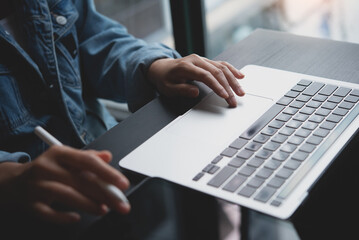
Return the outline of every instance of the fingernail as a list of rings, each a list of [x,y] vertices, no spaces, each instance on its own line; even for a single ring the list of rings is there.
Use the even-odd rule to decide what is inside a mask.
[[[239,77],[243,78],[245,75],[239,71],[238,70]]]
[[[131,208],[131,205],[127,202],[120,202],[118,206],[119,206],[119,210],[122,211],[129,212]]]
[[[237,102],[235,97],[233,96],[228,99],[229,101],[230,106],[234,107],[237,106]]]
[[[245,95],[245,92],[241,86],[239,86],[238,89],[238,91],[240,95],[241,96]]]
[[[100,214],[103,215],[107,214],[109,212],[109,208],[105,205],[104,204],[100,206]]]

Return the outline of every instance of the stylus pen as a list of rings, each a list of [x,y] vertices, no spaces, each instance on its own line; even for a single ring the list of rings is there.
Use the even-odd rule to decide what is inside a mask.
[[[105,182],[98,178],[97,182],[99,185],[101,187],[106,191],[112,196],[121,201],[125,203],[126,203],[130,202],[128,200],[122,191],[115,186],[111,184]],[[36,126],[34,131],[37,136],[50,146],[55,145],[60,145],[58,146],[64,145],[48,132],[40,126]]]

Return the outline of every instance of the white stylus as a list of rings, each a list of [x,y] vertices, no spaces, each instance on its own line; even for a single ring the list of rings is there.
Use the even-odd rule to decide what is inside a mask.
[[[128,200],[122,191],[115,186],[111,184],[105,182],[98,178],[97,184],[98,182],[99,186],[106,190],[110,195],[121,201],[125,203],[126,203],[130,202]],[[50,146],[55,145],[64,145],[54,137],[44,129],[42,127],[38,126],[36,126],[34,131],[37,136]]]

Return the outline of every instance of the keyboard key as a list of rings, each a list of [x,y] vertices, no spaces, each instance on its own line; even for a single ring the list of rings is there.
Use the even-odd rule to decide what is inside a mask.
[[[245,162],[245,159],[236,157],[232,159],[228,164],[230,166],[238,168],[242,166]]]
[[[304,161],[309,155],[310,154],[305,152],[299,151],[297,151],[291,158],[298,161]]]
[[[299,112],[303,114],[312,115],[314,113],[315,109],[313,108],[308,107],[304,107],[304,108],[299,111]]]
[[[204,175],[204,174],[205,173],[201,172],[199,173],[191,180],[196,181],[197,181],[201,179]]]
[[[286,141],[288,137],[284,135],[281,134],[277,134],[270,140],[277,143],[282,143]]]
[[[217,172],[220,168],[219,166],[214,165],[208,172],[209,174],[213,174]]]
[[[265,186],[256,196],[254,199],[258,201],[260,201],[264,203],[265,203],[273,196],[276,191],[276,188],[273,188],[269,186]]]
[[[328,97],[324,95],[315,95],[312,99],[316,101],[322,102],[326,101],[326,100]]]
[[[248,178],[236,174],[224,187],[223,189],[230,192],[235,192],[247,179]]]
[[[333,113],[333,114],[341,116],[345,116],[347,114],[349,110],[347,110],[343,108],[338,108],[334,110]]]
[[[276,177],[274,177],[268,182],[268,186],[275,187],[273,188],[278,188],[282,186],[285,181],[285,179],[281,178],[274,176]]]
[[[285,97],[283,97],[277,101],[277,105],[278,104],[285,106],[289,105],[293,100],[293,98],[284,96]]]
[[[330,102],[325,102],[322,106],[322,108],[329,109],[329,110],[333,110],[336,106],[338,104]]]
[[[276,117],[276,119],[283,122],[287,122],[291,117],[291,115],[285,114],[281,113],[283,114],[280,114],[280,115]]]
[[[238,193],[240,195],[248,198],[252,196],[256,190],[255,188],[248,186],[246,186],[242,188]]]
[[[238,153],[237,157],[241,158],[246,159],[250,158],[254,153],[255,152],[245,149],[243,150],[242,151]]]
[[[298,121],[305,122],[308,118],[309,116],[305,114],[299,113],[298,114],[297,113],[293,119]]]
[[[288,153],[290,153],[294,152],[294,151],[297,147],[298,146],[291,144],[287,143],[281,147],[281,151]]]
[[[218,188],[220,186],[236,171],[236,168],[231,167],[229,166],[225,166],[225,167],[221,169],[221,171],[212,178],[208,183],[208,185]]]
[[[336,125],[336,123],[332,122],[325,121],[320,125],[320,129],[321,128],[329,130],[332,130]]]
[[[305,91],[306,86],[298,85],[298,84],[294,86],[291,90],[293,91],[302,92],[304,89]]]
[[[304,79],[300,80],[297,84],[298,85],[305,86],[305,87],[309,86],[312,82],[312,81]]]
[[[237,138],[237,139],[233,141],[230,145],[231,148],[238,149],[238,150],[242,148],[244,145],[248,143],[248,140],[243,139],[241,138]]]
[[[268,168],[263,168],[261,169],[260,169],[256,175],[258,177],[265,179],[269,178],[272,174],[273,172],[274,171]]]
[[[260,134],[256,136],[253,141],[260,143],[262,143],[262,144],[266,142],[267,142],[270,137],[270,136],[265,135],[261,134]]]
[[[272,152],[273,151],[270,151],[262,149],[262,150],[259,151],[256,155],[256,157],[263,158],[261,159],[266,159],[271,156]]]
[[[345,100],[345,101],[353,103],[357,103],[359,99],[359,97],[357,96],[350,95],[346,97]]]
[[[318,108],[321,104],[321,102],[312,100],[313,101],[311,101],[305,105],[308,107],[315,108]]]
[[[296,129],[300,127],[302,123],[301,121],[293,120],[292,120],[286,124],[286,126],[292,128]]]
[[[272,170],[276,170],[281,164],[281,162],[276,160],[270,159],[272,160],[267,161],[265,165],[264,166],[264,167]]]
[[[325,86],[320,90],[319,94],[329,96],[337,89],[337,86],[329,85],[329,84]]]
[[[318,136],[323,138],[327,136],[328,135],[330,131],[326,129],[320,128],[316,130],[313,134],[314,136]]]
[[[239,170],[239,172],[238,173],[245,176],[249,176],[257,169],[255,168],[247,165],[243,167]]]
[[[317,110],[315,114],[318,115],[323,116],[325,116],[323,117],[328,116],[331,111],[329,109],[321,108]]]
[[[287,127],[282,128],[279,132],[279,133],[283,135],[288,136],[292,135],[295,131],[295,129]]]
[[[290,159],[292,160],[287,161],[284,166],[284,167],[292,170],[296,170],[301,164],[301,162],[294,160]]]
[[[345,102],[345,101],[339,104],[341,105],[337,106],[340,108],[349,109],[347,110],[351,109],[354,105],[354,103],[349,102]]]
[[[257,151],[260,147],[261,149],[262,144],[256,142],[253,142],[249,143],[246,147],[246,149],[253,151]]]
[[[315,82],[314,82],[305,89],[302,94],[304,95],[313,96],[325,85],[323,83]]]
[[[307,142],[311,144],[318,145],[322,142],[323,138],[316,136],[310,136],[307,141]]]
[[[309,120],[309,121],[317,123],[321,123],[324,119],[324,117],[319,115],[314,115],[310,117]]]
[[[326,120],[330,122],[337,123],[339,123],[342,119],[344,117],[337,115],[331,114]]]
[[[307,122],[303,124],[302,128],[304,129],[311,130],[311,131],[315,129],[318,125],[318,123],[312,122]]]
[[[288,179],[292,174],[293,172],[294,171],[286,168],[283,168],[281,169],[277,172],[276,176],[284,179]]]
[[[233,157],[237,152],[237,150],[233,148],[227,147],[229,148],[227,148],[224,150],[223,151],[221,154],[223,156],[229,157]]]
[[[295,98],[301,93],[294,91],[290,91],[286,93],[285,96],[286,97]]]
[[[296,145],[299,145],[303,142],[305,138],[297,136],[293,136],[288,140],[288,144],[289,143]]]
[[[305,143],[298,149],[301,151],[309,153],[313,152],[313,151],[315,148],[317,146],[309,143]]]
[[[254,188],[258,188],[263,184],[265,180],[262,179],[257,177],[252,178],[250,181],[249,181],[247,185],[252,187]]]
[[[298,136],[303,138],[307,138],[311,133],[311,131],[309,130],[307,130],[303,128],[299,129],[295,134],[295,136]]]
[[[305,103],[300,101],[293,101],[289,106],[294,108],[298,108],[299,109],[303,107]]]
[[[272,136],[276,133],[277,129],[276,128],[266,127],[261,133],[265,135]]]
[[[258,132],[262,130],[264,126],[265,126],[277,115],[284,109],[284,106],[278,105],[279,104],[275,104],[268,110],[256,121],[240,136],[243,138],[249,140],[253,138]]]
[[[212,164],[208,164],[202,171],[203,172],[207,172],[208,173],[212,167],[216,166]]]
[[[351,95],[359,97],[359,90],[358,89],[354,89],[350,94]]]
[[[255,157],[253,158],[248,162],[248,166],[254,167],[257,168],[263,164],[264,163],[264,159],[258,158],[259,157]]]
[[[269,127],[277,129],[281,128],[285,123],[283,121],[275,120],[273,121],[269,124]]]
[[[288,107],[282,112],[289,115],[293,115],[297,113],[298,111],[298,109],[296,108],[290,107]]]
[[[218,156],[214,158],[211,163],[214,164],[218,163],[223,157],[224,156]]]
[[[264,149],[271,151],[274,151],[280,147],[280,144],[276,143],[272,141],[268,142],[264,147]]]
[[[308,102],[311,98],[311,96],[301,95],[297,97],[296,100],[299,101],[304,102]]]
[[[276,152],[273,156],[273,159],[278,161],[282,161],[286,160],[289,156],[289,154],[285,152],[281,151]]]
[[[348,95],[348,93],[352,90],[349,88],[343,87],[339,87],[341,88],[337,89],[333,95],[337,96],[344,97],[347,95]]]
[[[335,96],[331,96],[330,98],[329,96],[328,102],[332,102],[337,104],[342,101],[343,97]]]

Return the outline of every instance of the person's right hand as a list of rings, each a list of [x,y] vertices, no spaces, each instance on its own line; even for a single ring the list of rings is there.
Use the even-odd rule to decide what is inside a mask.
[[[118,187],[119,189],[124,190],[128,188],[129,182],[126,177],[108,164],[112,158],[111,154],[107,151],[79,150],[64,146],[54,146],[30,163],[23,164],[7,162],[0,164],[0,195],[2,196],[0,200],[0,208],[21,209],[31,213],[47,221],[58,223],[69,223],[79,221],[80,215],[74,211],[78,210],[97,215],[101,215],[106,214],[109,208],[117,211],[121,213],[128,213],[130,210],[130,206],[115,200],[104,190],[95,183],[99,178]],[[60,204],[74,210],[66,211],[61,211],[53,207]]]

